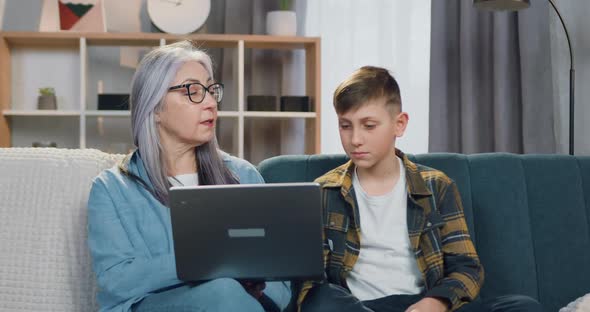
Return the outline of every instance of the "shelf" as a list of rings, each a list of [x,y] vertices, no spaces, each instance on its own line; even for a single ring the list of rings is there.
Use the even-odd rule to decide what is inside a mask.
[[[248,111],[243,113],[245,117],[269,118],[316,118],[316,112],[270,112],[262,111],[248,112]]]
[[[235,111],[218,111],[218,117],[239,117],[239,112]]]
[[[207,47],[220,48],[237,46],[236,42],[240,41],[244,41],[244,48],[273,49],[304,49],[310,45],[318,44],[320,39],[316,37],[277,36],[255,35],[229,34],[206,34],[176,35],[160,33],[106,33],[78,32],[24,32],[12,31],[1,34],[10,45],[18,45],[71,46],[77,46],[79,38],[86,38],[88,45],[109,45],[132,46],[159,45],[161,38],[168,43],[187,39],[205,43]]]
[[[138,56],[155,47],[183,40],[192,40],[197,47],[205,49],[216,58],[222,57],[228,60],[226,70],[216,74],[228,80],[228,97],[222,111],[218,111],[219,122],[216,131],[220,146],[231,153],[255,162],[282,153],[320,153],[321,93],[320,89],[321,73],[320,51],[321,45],[319,37],[278,36],[231,34],[200,34],[178,35],[161,33],[23,32],[16,31],[0,32],[0,125],[0,147],[17,146],[30,146],[32,141],[43,139],[58,141],[58,146],[78,148],[95,147],[116,152],[126,150],[131,141],[129,110],[97,110],[98,80],[111,93],[128,93],[128,85],[134,73],[134,59],[130,58],[121,63],[120,47],[142,47],[147,49],[138,49]],[[316,112],[246,111],[246,96],[254,91],[248,71],[251,65],[264,60],[253,59],[258,50],[297,50],[304,60],[302,71],[304,75],[300,95],[308,96]],[[59,95],[58,110],[37,110],[36,94],[28,93],[28,89],[37,89],[48,85],[54,87]],[[277,66],[289,69],[292,64],[263,53],[261,54]],[[269,92],[279,94],[293,92],[278,84],[266,87],[277,89]]]
[[[130,115],[130,111],[126,110],[119,110],[121,111],[113,110],[89,110],[84,112],[86,116],[107,117],[129,117]]]
[[[4,116],[81,116],[80,111],[72,110],[5,110],[2,112]]]
[[[73,110],[4,110],[3,113],[6,116],[80,116],[82,112]],[[315,118],[316,114],[313,112],[268,112],[263,111],[249,112],[242,112],[243,117],[268,118]],[[90,110],[83,113],[87,116],[100,117],[130,117],[130,111],[102,110]],[[238,117],[241,115],[239,111],[218,111],[218,117]]]
[[[112,110],[89,110],[84,112],[86,116],[107,117],[126,117],[131,116],[130,111],[120,110],[122,111]],[[218,114],[219,117],[237,117],[239,116],[239,112],[235,111],[219,111]]]
[[[315,118],[316,116],[314,112],[271,112],[258,111],[254,112],[243,112],[243,117],[271,118]],[[130,116],[130,111],[121,111],[99,110],[90,110],[83,113],[87,116],[120,117],[125,117]],[[218,111],[218,117],[239,117],[241,114],[237,111]],[[21,115],[43,115],[41,114],[33,114],[29,112],[25,114],[18,114]],[[5,115],[16,115],[14,114],[8,113],[5,110]],[[13,111],[7,111],[10,112],[15,112]]]
[[[70,33],[64,33],[56,32],[52,33],[34,32],[3,32],[3,36],[7,43],[13,47],[24,46],[32,46],[55,47],[65,47],[78,48],[80,35],[74,36]]]

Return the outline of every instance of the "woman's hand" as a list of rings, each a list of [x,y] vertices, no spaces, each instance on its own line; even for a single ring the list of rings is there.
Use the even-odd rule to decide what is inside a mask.
[[[445,301],[430,297],[427,297],[422,299],[416,303],[410,306],[405,312],[444,312],[448,311],[448,306]]]
[[[240,281],[241,284],[248,293],[256,299],[258,300],[263,295],[263,291],[266,287],[266,283],[263,281]]]

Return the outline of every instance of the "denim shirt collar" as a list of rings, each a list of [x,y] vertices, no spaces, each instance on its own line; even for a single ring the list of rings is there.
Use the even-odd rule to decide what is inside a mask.
[[[127,155],[123,159],[119,164],[119,170],[126,175],[132,174],[142,179],[148,186],[152,187],[152,183],[151,183],[138,149]]]

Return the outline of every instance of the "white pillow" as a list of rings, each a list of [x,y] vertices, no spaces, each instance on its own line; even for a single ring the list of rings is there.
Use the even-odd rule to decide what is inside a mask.
[[[583,296],[581,297],[572,302],[565,307],[560,309],[559,312],[590,312],[590,293]]]

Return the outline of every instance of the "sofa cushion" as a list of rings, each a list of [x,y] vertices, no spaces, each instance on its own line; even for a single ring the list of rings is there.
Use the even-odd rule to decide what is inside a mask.
[[[482,154],[470,156],[469,163],[476,235],[477,239],[478,253],[484,266],[486,277],[484,286],[481,293],[484,298],[507,294],[520,294],[538,298],[535,256],[529,216],[525,175],[521,160],[513,155],[503,154]]]
[[[308,182],[315,180],[318,177],[346,162],[349,159],[344,155],[287,155],[270,158],[265,160],[260,163],[259,168],[263,176],[266,183]]]
[[[590,234],[588,214],[586,208],[587,202],[590,198],[590,192],[584,192],[584,184],[590,182],[590,171],[588,166],[589,158],[576,158],[555,156],[530,156],[522,163],[527,185],[526,189],[535,256],[539,296],[546,304],[547,311],[556,311],[574,298],[580,297],[590,291]]]
[[[95,150],[78,150],[31,148],[0,148],[0,228],[0,311],[92,311],[98,309],[94,298],[96,290],[94,274],[91,269],[86,242],[86,204],[93,177],[106,168],[112,167],[123,155],[111,155]]]

